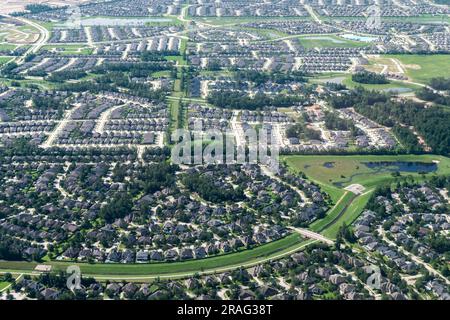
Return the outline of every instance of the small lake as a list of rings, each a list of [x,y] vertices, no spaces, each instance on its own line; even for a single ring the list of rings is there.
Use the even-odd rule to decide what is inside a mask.
[[[326,162],[322,164],[324,165],[323,166],[326,168],[334,168],[335,164],[335,162]]]
[[[363,36],[352,34],[343,34],[339,36],[341,37],[350,40],[364,42],[373,42],[377,40],[378,39],[377,37]]]
[[[384,161],[380,162],[362,162],[365,166],[378,172],[397,172],[395,171],[404,172],[410,172],[415,173],[424,172],[428,173],[435,172],[438,167],[436,163],[417,162],[391,161]]]

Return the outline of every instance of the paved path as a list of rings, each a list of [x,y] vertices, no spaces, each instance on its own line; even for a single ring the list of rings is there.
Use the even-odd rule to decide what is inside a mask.
[[[40,34],[39,38],[37,42],[31,45],[31,46],[17,61],[19,64],[24,62],[26,56],[31,53],[37,53],[48,41],[50,37],[50,34],[48,30],[40,25],[27,19],[20,17],[14,17],[8,16],[8,17],[16,19],[35,28],[39,30]]]

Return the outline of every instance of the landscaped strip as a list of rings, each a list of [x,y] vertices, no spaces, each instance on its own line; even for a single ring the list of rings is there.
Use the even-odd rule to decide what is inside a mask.
[[[344,211],[344,213],[340,215],[338,219],[336,220],[324,230],[320,233],[326,237],[331,239],[335,239],[339,229],[343,224],[349,225],[353,223],[358,217],[364,209],[372,194],[375,189],[372,189],[360,195],[355,198],[349,203]]]
[[[46,262],[42,264],[52,265],[54,271],[66,271],[67,267],[73,265],[77,265],[80,267],[82,274],[93,276],[100,279],[104,276],[109,279],[113,279],[116,277],[122,279],[150,280],[158,277],[173,278],[186,277],[191,276],[196,273],[209,273],[222,272],[235,269],[241,267],[248,267],[262,263],[273,259],[277,259],[293,253],[316,241],[312,240],[304,240],[299,234],[295,233],[282,239],[247,250],[198,260],[191,260],[182,262],[164,263],[136,264],[95,264],[68,262]],[[34,262],[18,262],[0,261],[0,268],[2,272],[11,271],[17,273],[25,271],[32,271],[37,264]]]
[[[316,232],[321,232],[326,229],[333,225],[346,210],[355,197],[355,194],[349,191],[347,191],[339,200],[332,209],[328,212],[326,217],[311,224],[310,229]]]

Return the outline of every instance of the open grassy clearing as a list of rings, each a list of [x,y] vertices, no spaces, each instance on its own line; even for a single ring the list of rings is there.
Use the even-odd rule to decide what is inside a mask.
[[[431,78],[440,77],[448,77],[450,68],[450,55],[439,54],[427,55],[419,55],[397,54],[395,55],[385,55],[385,57],[392,58],[399,60],[403,66],[405,70],[407,76],[413,80],[422,83],[427,83]]]
[[[450,18],[449,16],[441,15],[430,15],[432,14],[426,15],[427,14],[415,17],[384,17],[381,19],[388,21],[399,21],[404,22],[423,23],[450,23]]]
[[[409,172],[408,164],[399,166],[398,162],[403,163],[425,163],[432,164],[436,160],[437,168],[434,173],[428,173],[425,177],[435,174],[450,174],[450,158],[431,155],[402,155],[396,156],[359,155],[355,156],[286,156],[282,158],[292,170],[298,172],[304,172],[309,179],[319,184],[324,192],[328,193],[333,201],[334,205],[323,219],[313,222],[310,226],[311,230],[318,232],[331,239],[335,238],[340,227],[344,224],[351,225],[364,209],[377,185],[393,182],[397,179],[400,180],[410,176],[420,179],[424,177],[418,172]],[[361,184],[367,189],[360,195],[356,195],[342,188],[355,183]],[[371,168],[366,166],[366,162],[387,163],[387,165],[380,168]],[[399,169],[401,177],[395,177],[391,174]]]
[[[263,260],[275,258],[294,252],[301,249],[311,242],[310,240],[305,240],[297,234],[291,234],[285,238],[247,250],[198,260],[193,260],[181,262],[165,263],[131,264],[95,264],[64,262],[58,262],[44,263],[53,265],[53,271],[65,271],[68,266],[75,264],[79,266],[83,274],[97,276],[95,275],[107,276],[111,278],[115,276],[126,279],[127,277],[140,276],[149,278],[160,276],[181,277],[198,272],[214,272],[221,269],[233,269],[245,264],[246,265],[256,264]],[[32,271],[37,264],[34,262],[20,262],[0,261],[0,269],[4,272],[8,271],[21,272]]]
[[[8,282],[0,282],[0,292],[2,291],[10,285],[10,283]]]
[[[17,46],[15,45],[4,43],[0,43],[0,51],[9,51],[13,50],[17,48]]]
[[[3,84],[9,86],[13,86],[10,84],[14,81],[20,83],[22,87],[26,87],[28,85],[35,85],[45,90],[53,89],[56,87],[54,83],[45,80],[31,79],[15,80],[11,80],[3,78],[0,78],[0,84]]]
[[[176,130],[179,126],[180,121],[181,105],[179,100],[170,100],[168,101],[170,113],[171,126],[170,127],[171,131]]]
[[[38,24],[46,29],[51,32],[55,27],[58,23],[56,22],[45,22],[37,20],[32,19],[28,19],[31,21],[37,24]]]
[[[406,83],[402,81],[392,80],[387,84],[367,84],[359,83],[352,81],[352,77],[351,74],[345,73],[332,73],[326,74],[318,75],[310,79],[311,83],[323,84],[328,82],[333,83],[345,84],[348,88],[352,89],[361,86],[368,90],[374,90],[394,92],[399,94],[406,93],[411,93],[415,90],[420,88],[421,86],[410,83]],[[370,71],[381,73],[381,68],[377,68],[375,71],[376,68],[371,68]]]
[[[298,37],[302,46],[306,48],[314,48],[319,47],[317,48],[328,47],[364,47],[370,45],[370,43],[350,40],[331,34],[321,34],[317,35],[304,35]]]
[[[153,73],[152,74],[151,76],[156,78],[163,77],[170,77],[170,71],[166,70],[162,71],[158,71]]]
[[[6,63],[13,59],[15,57],[1,56],[0,57],[0,66],[1,66]]]
[[[366,89],[370,90],[391,91],[395,91],[400,93],[407,92],[411,92],[421,87],[420,86],[412,84],[394,80],[390,80],[390,83],[386,84],[365,84],[352,81],[351,75],[347,75],[341,82],[349,88],[354,88],[360,86],[364,87]]]
[[[382,23],[384,21],[390,22],[394,21],[405,22],[428,23],[446,23],[444,22],[450,23],[450,17],[443,15],[428,15],[424,14],[424,15],[412,17],[403,17],[399,16],[393,17],[382,17],[381,19]],[[336,17],[324,16],[320,16],[321,20],[330,22],[337,21],[366,21],[365,17],[344,16]]]
[[[433,161],[439,161],[436,172],[427,175],[438,174],[450,174],[450,158],[432,155],[385,155],[381,156],[375,155],[353,155],[351,156],[287,156],[283,158],[289,166],[295,170],[304,172],[308,178],[321,183],[336,187],[344,187],[356,183],[361,184],[367,188],[373,187],[384,182],[395,179],[391,174],[398,169],[393,166],[385,167],[376,169],[367,167],[364,163],[371,162],[416,162],[433,163]],[[410,175],[416,177],[422,176],[415,172],[405,172],[400,170],[400,173],[405,176]]]
[[[262,29],[246,27],[245,28],[241,27],[239,27],[235,30],[247,31],[258,34],[259,35],[265,38],[270,39],[276,39],[289,36],[289,34],[277,30],[269,29]]]

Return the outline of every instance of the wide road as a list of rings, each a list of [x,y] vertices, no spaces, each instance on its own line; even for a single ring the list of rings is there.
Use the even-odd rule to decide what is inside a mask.
[[[36,53],[47,43],[50,38],[50,32],[45,28],[39,24],[30,20],[20,17],[14,17],[7,14],[2,15],[11,19],[15,19],[21,22],[29,25],[38,30],[39,30],[39,37],[37,41],[35,43],[31,44],[30,48],[21,56],[17,59],[12,60],[9,62],[14,61],[18,64],[22,64],[25,60],[25,57],[31,53]]]
[[[40,34],[38,39],[36,43],[32,44],[30,48],[20,57],[15,61],[19,64],[20,64],[24,62],[26,56],[31,53],[37,53],[48,41],[50,37],[50,33],[47,29],[36,23],[22,17],[15,17],[8,15],[4,15],[8,17],[8,18],[15,19],[21,22],[29,25],[39,30]]]

